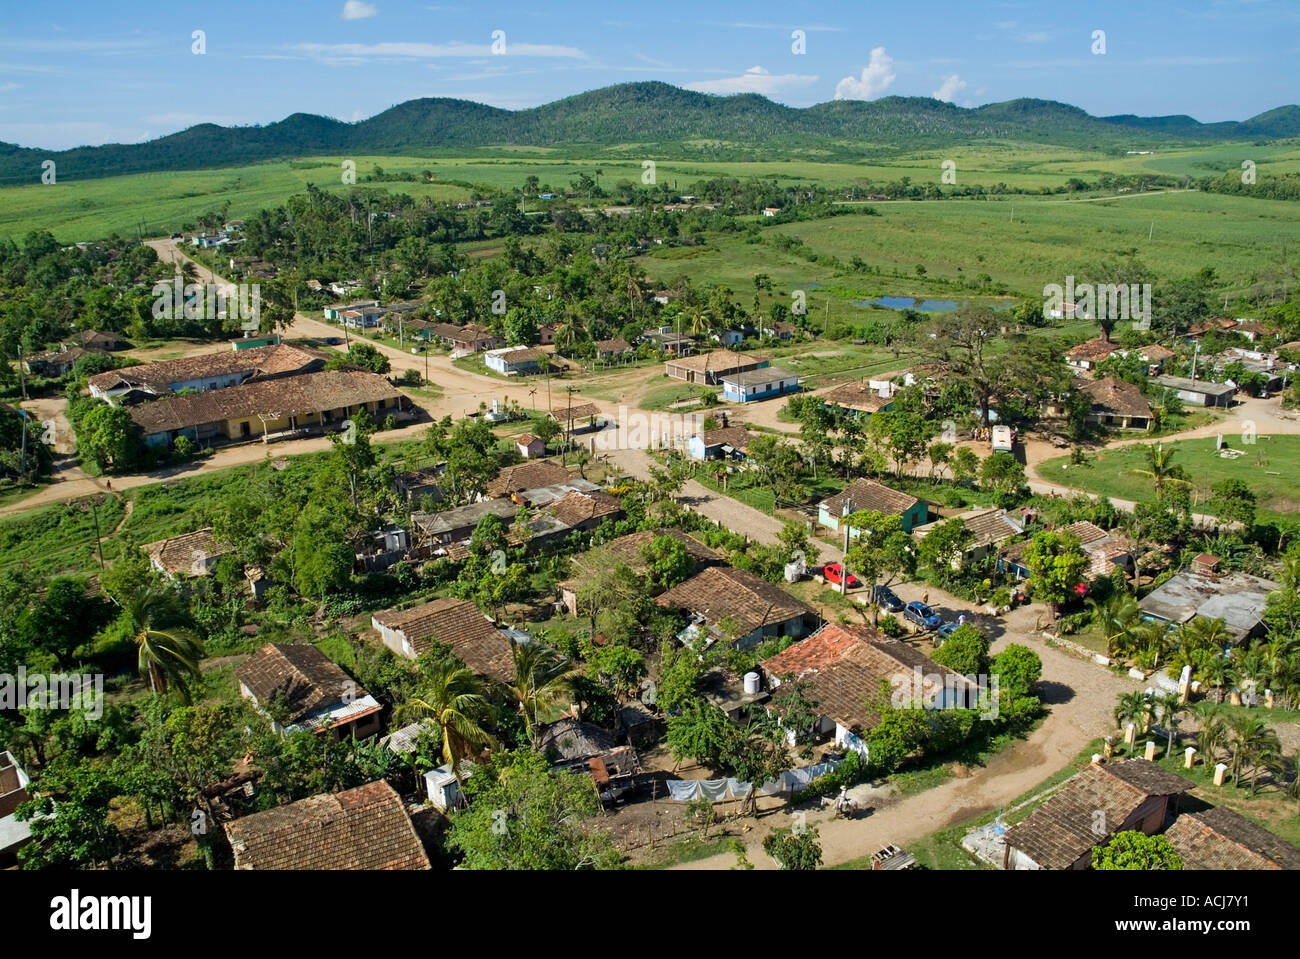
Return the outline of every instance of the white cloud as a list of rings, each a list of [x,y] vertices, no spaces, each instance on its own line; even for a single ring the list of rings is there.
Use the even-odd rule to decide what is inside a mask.
[[[860,78],[851,76],[841,79],[837,85],[834,99],[872,99],[884,93],[893,83],[895,76],[892,59],[882,46],[871,49],[869,63],[862,71]]]
[[[1022,34],[1019,38],[1021,42],[1031,44],[1037,44],[1049,42],[1051,39],[1051,34],[1046,31],[1032,31]]]
[[[9,83],[0,84],[0,92],[10,92],[19,88],[19,84],[15,82],[7,82]]]
[[[347,20],[365,19],[377,15],[378,11],[374,5],[360,0],[346,0],[342,11],[341,18]]]
[[[957,93],[964,89],[967,85],[966,81],[961,80],[958,74],[953,74],[945,79],[941,84],[939,88],[933,92],[932,96],[936,99],[943,101],[950,102],[954,101]]]
[[[818,81],[817,75],[805,75],[793,74],[775,75],[760,66],[753,66],[738,76],[698,82],[686,85],[688,89],[700,92],[720,94],[753,93],[770,96],[788,88],[806,86]]]

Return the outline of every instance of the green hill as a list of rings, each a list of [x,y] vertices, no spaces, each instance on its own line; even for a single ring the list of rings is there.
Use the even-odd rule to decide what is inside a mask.
[[[792,153],[816,150],[835,156],[963,144],[981,140],[1017,140],[1113,151],[1182,143],[1300,136],[1300,106],[1284,106],[1244,121],[1203,124],[1189,117],[1092,116],[1077,107],[1052,101],[1025,98],[968,109],[929,98],[891,96],[871,101],[833,101],[806,108],[785,107],[758,95],[714,96],[655,82],[639,82],[598,89],[530,109],[510,111],[462,100],[441,98],[408,101],[355,124],[299,112],[269,125],[227,128],[207,123],[142,144],[114,144],[53,152],[0,143],[0,184],[37,182],[44,159],[55,159],[60,177],[83,179],[138,172],[172,171],[242,164],[276,158],[330,154],[432,153],[501,146],[593,148],[615,155],[655,144],[673,155],[688,154],[693,141],[726,144],[725,149],[771,160],[773,151]]]

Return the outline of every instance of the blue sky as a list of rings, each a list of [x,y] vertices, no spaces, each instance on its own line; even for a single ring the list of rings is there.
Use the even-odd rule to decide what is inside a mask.
[[[1026,96],[1067,101],[1094,113],[1189,114],[1202,121],[1241,119],[1300,99],[1300,3],[1295,0],[972,2],[945,0],[818,2],[640,0],[636,2],[475,2],[466,6],[396,0],[272,0],[193,3],[134,0],[128,3],[5,0],[0,17],[0,140],[48,149],[155,138],[200,122],[254,125],[304,111],[355,121],[417,96],[461,97],[515,110],[614,83],[651,79],[715,93],[756,92],[797,107],[841,97],[871,99],[888,94],[935,96],[968,106]],[[204,30],[205,54],[193,53],[195,30]],[[504,54],[492,53],[494,30],[504,33]],[[1097,30],[1105,32],[1105,54],[1093,54]],[[802,30],[804,54],[794,53],[794,30]]]

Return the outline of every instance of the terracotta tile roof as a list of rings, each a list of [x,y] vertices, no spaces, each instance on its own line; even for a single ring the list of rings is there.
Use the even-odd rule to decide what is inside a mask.
[[[821,397],[824,403],[860,412],[875,413],[892,403],[892,398],[882,398],[878,391],[870,388],[867,379],[842,385],[825,393]]]
[[[505,682],[514,679],[513,654],[509,639],[472,602],[446,597],[404,610],[391,609],[372,614],[376,623],[403,633],[412,646],[417,656],[427,652],[434,641],[449,646],[457,658],[475,673]]]
[[[1117,348],[1116,344],[1101,337],[1096,337],[1072,348],[1066,352],[1067,358],[1077,361],[1089,361],[1098,362],[1109,357]]]
[[[665,366],[678,368],[699,373],[713,373],[719,375],[755,368],[768,361],[764,358],[739,353],[726,349],[721,349],[666,361]]]
[[[1083,547],[1091,543],[1108,538],[1111,534],[1088,521],[1080,521],[1068,525],[1061,531],[1077,537]]]
[[[723,556],[679,529],[673,528],[666,528],[661,530],[640,531],[615,538],[597,549],[627,565],[637,572],[643,572],[647,565],[642,552],[643,548],[660,536],[670,537],[683,544],[691,558],[698,564],[721,562]],[[579,559],[591,556],[589,552]]]
[[[974,537],[972,545],[983,546],[1000,543],[1023,531],[1023,527],[1004,510],[998,509],[984,509],[968,511],[952,518],[959,519]],[[941,520],[913,529],[914,534],[922,538],[947,520]]]
[[[1136,351],[1140,356],[1149,362],[1157,362],[1169,359],[1177,354],[1172,350],[1159,344],[1153,344]]]
[[[1176,795],[1190,788],[1191,783],[1153,763],[1136,759],[1088,766],[1065,782],[1062,787],[1027,818],[1008,829],[1004,837],[1007,845],[1023,852],[1044,869],[1068,869],[1103,839],[1092,831],[1097,811],[1103,815],[1109,832],[1117,831],[1149,797]]]
[[[218,545],[213,536],[212,528],[208,527],[188,533],[147,544],[142,547],[151,559],[169,573],[185,573],[196,572],[195,563],[213,559],[231,552],[231,547]]]
[[[259,705],[266,706],[273,698],[282,697],[288,709],[289,724],[293,724],[319,709],[338,703],[363,699],[369,694],[316,646],[304,644],[268,644],[236,667],[234,673],[237,680],[252,693]]]
[[[736,621],[744,635],[766,625],[786,622],[797,617],[815,615],[813,609],[784,590],[746,571],[727,566],[715,566],[707,568],[662,594],[657,601],[661,606],[683,609],[703,617],[709,623],[714,625],[730,617]]]
[[[1238,814],[1224,807],[1213,807],[1199,812],[1183,812],[1164,834],[1183,860],[1184,868],[1190,870],[1300,870],[1300,849]]]
[[[559,500],[545,507],[545,511],[566,525],[575,527],[583,523],[619,514],[623,511],[622,502],[617,498],[604,492],[582,493],[574,491],[569,493]]]
[[[97,374],[88,379],[88,384],[100,390],[108,390],[123,386],[136,386],[159,395],[171,393],[173,384],[213,377],[243,374],[247,380],[321,368],[326,358],[321,352],[283,344],[238,350],[227,350],[130,367]]]
[[[754,438],[744,425],[736,425],[705,431],[698,434],[703,446],[707,449],[728,445],[743,453],[747,452],[749,444]]]
[[[633,347],[624,339],[620,337],[616,337],[611,339],[599,340],[594,343],[594,346],[598,352],[623,352],[631,350]]]
[[[874,510],[889,515],[900,515],[909,509],[918,502],[917,497],[893,489],[873,480],[862,478],[857,478],[840,492],[823,501],[820,505],[825,507],[830,516],[838,518],[845,512],[844,507],[850,513],[862,510]]]
[[[571,420],[576,427],[582,425],[588,420],[600,414],[600,410],[594,403],[582,402],[553,408],[549,413],[549,417],[561,425],[566,427]]]
[[[228,823],[225,828],[235,854],[235,868],[241,870],[428,870],[432,866],[398,794],[383,780],[338,793],[315,796]]]
[[[1150,417],[1152,413],[1150,405],[1142,393],[1138,386],[1112,376],[1097,380],[1090,380],[1080,384],[1079,388],[1089,395],[1093,400],[1092,412],[1096,414],[1138,417]]]
[[[485,492],[490,497],[503,497],[515,493],[564,482],[572,478],[570,471],[556,463],[545,460],[532,460],[523,463],[502,468],[493,480],[487,484]]]
[[[1253,333],[1257,335],[1275,336],[1279,332],[1277,328],[1271,325],[1252,320],[1240,321],[1235,325],[1234,330],[1246,333]]]
[[[397,400],[403,395],[382,376],[366,372],[337,370],[311,373],[275,380],[261,380],[195,394],[171,395],[130,407],[132,421],[148,435],[201,425],[242,418],[306,416],[382,400]]]
[[[767,674],[779,680],[792,677],[806,684],[808,697],[817,703],[818,711],[858,735],[879,723],[879,711],[867,704],[881,695],[882,681],[894,688],[911,687],[917,667],[923,676],[920,695],[926,699],[943,691],[945,680],[959,687],[969,687],[969,682],[905,643],[888,637],[872,627],[827,624],[811,636],[792,645],[780,654],[760,663]]]
[[[548,359],[550,355],[547,351],[535,348],[513,348],[499,355],[505,362],[508,367],[528,362],[540,363]]]

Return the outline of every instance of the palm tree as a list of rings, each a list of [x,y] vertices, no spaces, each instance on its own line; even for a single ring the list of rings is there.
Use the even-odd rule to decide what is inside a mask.
[[[1237,675],[1229,660],[1220,654],[1204,656],[1195,672],[1197,677],[1213,690],[1214,704],[1221,704],[1225,696],[1225,687],[1236,683]]]
[[[1226,741],[1227,730],[1221,705],[1207,700],[1193,705],[1191,711],[1201,725],[1201,729],[1197,736],[1197,743],[1207,765],[1217,762],[1217,753]]]
[[[706,335],[709,329],[709,323],[705,313],[698,307],[694,307],[691,312],[691,318],[690,331],[691,335],[696,337]]]
[[[1177,450],[1173,447],[1166,451],[1162,445],[1144,444],[1142,448],[1146,461],[1146,468],[1134,469],[1135,474],[1146,476],[1152,480],[1157,500],[1161,499],[1165,488],[1174,485],[1188,486],[1192,485],[1186,478],[1185,472],[1181,466],[1170,464]]]
[[[426,718],[432,719],[439,726],[443,760],[449,764],[458,784],[461,784],[460,763],[476,749],[490,744],[492,739],[478,722],[488,706],[480,682],[473,672],[453,660],[443,660],[432,666],[425,675],[416,695],[412,696],[399,706],[396,713],[399,722],[408,722]]]
[[[571,672],[564,661],[553,650],[536,643],[518,643],[511,639],[514,678],[503,687],[515,704],[523,718],[530,743],[536,744],[536,728],[540,710],[555,703],[565,692]]]
[[[1131,723],[1140,731],[1145,731],[1150,709],[1150,705],[1145,695],[1140,692],[1129,692],[1121,695],[1115,708],[1114,715],[1117,725],[1123,728]]]
[[[1277,734],[1261,719],[1239,714],[1228,717],[1228,744],[1232,757],[1231,768],[1234,786],[1238,785],[1243,766],[1250,766],[1252,791],[1260,768],[1277,757],[1281,752],[1281,745]]]
[[[1189,704],[1185,702],[1177,694],[1168,694],[1157,701],[1160,711],[1160,722],[1166,726],[1168,734],[1168,743],[1166,758],[1171,755],[1177,736],[1176,732],[1181,716],[1186,714],[1190,708]]]
[[[1268,685],[1271,674],[1270,665],[1260,643],[1247,648],[1238,648],[1232,651],[1232,661],[1241,686],[1252,686],[1256,691]]]
[[[1141,612],[1136,599],[1127,594],[1118,593],[1112,595],[1106,601],[1088,600],[1091,611],[1092,622],[1099,626],[1106,641],[1107,656],[1112,656],[1119,647],[1127,644],[1128,637],[1141,622]]]
[[[155,694],[162,694],[174,687],[186,704],[191,701],[190,682],[199,676],[198,662],[204,654],[202,641],[197,632],[188,625],[186,612],[179,593],[163,583],[152,581],[136,588],[120,604],[129,624],[138,652],[138,664],[140,673],[149,677],[151,688]]]

